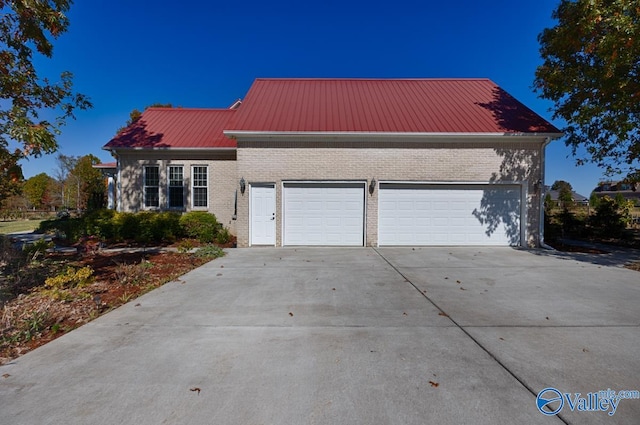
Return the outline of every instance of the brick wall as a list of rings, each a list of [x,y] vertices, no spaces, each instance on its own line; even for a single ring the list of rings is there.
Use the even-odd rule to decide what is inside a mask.
[[[137,151],[119,155],[120,169],[119,191],[121,198],[119,203],[122,211],[133,212],[144,210],[143,199],[143,181],[144,167],[148,165],[159,165],[160,179],[160,200],[161,210],[167,210],[167,190],[168,166],[173,165],[183,165],[184,180],[186,196],[186,210],[204,210],[215,214],[218,220],[234,234],[236,234],[236,223],[233,219],[235,196],[235,191],[237,187],[235,152],[209,153],[204,154],[185,152],[144,152]],[[192,202],[191,180],[192,166],[208,166],[208,208],[191,208]]]
[[[265,143],[239,143],[238,154],[238,179],[243,176],[247,182],[276,183],[276,229],[277,245],[281,245],[281,227],[282,181],[301,180],[341,180],[368,181],[374,178],[378,181],[461,182],[485,183],[494,182],[522,182],[526,184],[528,212],[526,218],[526,245],[534,246],[538,244],[539,197],[536,184],[540,177],[539,156],[541,141],[537,143],[485,143],[451,142],[403,145],[394,144],[401,147],[378,147],[373,144],[359,148],[344,148],[322,147],[322,143],[309,144],[304,148],[272,147]],[[366,194],[366,235],[367,245],[377,246],[378,189],[372,195]],[[249,197],[248,192],[239,197],[237,230],[238,246],[249,246]]]
[[[143,165],[156,165],[160,166],[161,180],[166,184],[167,165],[184,165],[185,183],[189,186],[191,165],[209,165],[209,209],[230,231],[238,236],[238,246],[249,246],[249,189],[243,196],[238,192],[238,210],[237,221],[233,220],[235,191],[242,176],[249,183],[276,183],[276,229],[277,245],[281,246],[282,181],[324,180],[360,181],[368,184],[373,177],[377,182],[386,181],[488,183],[525,183],[527,212],[524,222],[525,230],[525,245],[534,246],[538,244],[539,222],[539,197],[536,184],[540,178],[540,155],[541,139],[522,142],[505,142],[501,140],[481,142],[449,141],[421,143],[373,142],[342,143],[332,142],[238,142],[238,152],[145,152],[135,151],[120,155],[121,203],[123,211],[137,211],[142,209]],[[371,195],[366,191],[366,245],[377,246],[378,208],[378,189]],[[166,197],[166,186],[161,188],[161,203]],[[190,193],[188,188],[187,207],[191,204]]]

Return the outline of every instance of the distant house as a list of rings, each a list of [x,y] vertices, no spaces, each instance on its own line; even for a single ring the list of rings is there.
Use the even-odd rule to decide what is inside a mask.
[[[561,204],[559,199],[560,195],[560,191],[551,189],[549,186],[545,186],[545,199],[548,193],[551,200],[557,207]],[[573,202],[578,205],[588,205],[589,199],[582,195],[581,195],[574,191],[572,191],[571,194]]]
[[[613,198],[620,194],[626,199],[633,200],[637,205],[640,204],[640,183],[631,183],[620,181],[610,181],[606,182],[600,182],[596,188],[591,193],[601,197],[606,196]]]
[[[211,212],[237,236],[238,246],[345,245],[349,246],[412,245],[487,245],[536,246],[541,243],[542,186],[545,145],[562,135],[559,130],[488,79],[256,79],[245,98],[226,109],[148,108],[141,117],[104,146],[116,159],[116,208],[120,211],[162,210]]]

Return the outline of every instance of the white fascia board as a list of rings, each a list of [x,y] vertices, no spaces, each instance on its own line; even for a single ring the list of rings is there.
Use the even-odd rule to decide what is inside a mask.
[[[263,131],[253,131],[225,130],[223,133],[228,137],[240,140],[249,140],[254,141],[280,139],[313,140],[325,139],[342,140],[352,140],[356,139],[367,140],[396,140],[400,139],[407,140],[444,139],[467,139],[471,140],[486,139],[494,139],[499,138],[508,140],[513,138],[522,139],[533,139],[548,138],[553,139],[561,137],[564,133],[506,133],[502,132],[488,133],[450,132],[431,132],[427,133],[409,132],[291,132]]]

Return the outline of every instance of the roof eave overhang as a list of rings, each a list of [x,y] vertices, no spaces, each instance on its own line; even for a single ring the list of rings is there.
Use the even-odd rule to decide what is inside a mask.
[[[223,151],[234,151],[238,148],[234,147],[200,147],[196,148],[184,147],[177,147],[173,146],[167,147],[117,147],[103,146],[102,150],[113,151],[181,151],[200,152]]]
[[[512,141],[516,139],[520,141],[530,140],[535,141],[556,139],[562,137],[564,133],[530,132],[483,132],[479,133],[465,132],[348,132],[284,132],[224,130],[225,136],[241,141],[271,141],[275,139],[280,140],[315,141],[319,140],[352,141],[413,141],[440,141],[444,139],[451,139],[469,141],[485,141],[489,139],[494,140]]]

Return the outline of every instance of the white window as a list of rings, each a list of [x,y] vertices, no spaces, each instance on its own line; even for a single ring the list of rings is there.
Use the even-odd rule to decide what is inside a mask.
[[[159,207],[159,166],[144,166],[144,207],[150,208]]]
[[[207,166],[194,166],[192,170],[192,197],[193,207],[208,207],[208,171]]]
[[[169,208],[184,208],[184,185],[183,166],[169,166],[168,173],[169,177],[168,194],[168,204]]]

